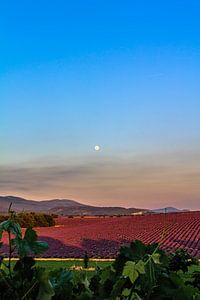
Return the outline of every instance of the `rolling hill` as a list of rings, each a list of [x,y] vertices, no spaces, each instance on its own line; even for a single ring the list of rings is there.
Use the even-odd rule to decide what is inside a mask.
[[[76,201],[67,199],[57,199],[41,201],[28,200],[23,198],[12,196],[0,196],[0,213],[6,213],[11,202],[12,202],[12,209],[18,212],[24,211],[31,212],[29,211],[40,212],[47,212],[56,214],[61,215],[130,215],[134,213],[141,212],[145,212],[149,210],[143,209],[134,208],[112,207],[101,207],[93,206],[82,204]]]
[[[183,209],[181,210],[174,207],[164,207],[166,208],[161,208],[152,210],[153,213],[167,213],[182,212],[187,212],[190,210],[186,209]]]

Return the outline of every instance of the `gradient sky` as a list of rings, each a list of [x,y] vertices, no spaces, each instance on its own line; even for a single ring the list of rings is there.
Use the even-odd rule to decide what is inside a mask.
[[[0,4],[0,185],[0,195],[17,195],[32,199],[69,198],[95,205],[114,205],[132,207],[154,208],[164,206],[175,206],[181,208],[200,209],[200,34],[200,1],[115,1],[109,0],[49,1],[11,1],[2,0]],[[96,144],[101,145],[101,151],[93,151]]]

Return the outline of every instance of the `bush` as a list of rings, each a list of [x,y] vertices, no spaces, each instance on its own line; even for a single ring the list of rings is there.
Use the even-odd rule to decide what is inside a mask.
[[[7,233],[9,242],[9,260],[7,265],[1,258],[0,279],[0,293],[1,299],[6,300],[31,300],[35,299],[40,300],[44,299],[48,300],[51,299],[54,294],[54,291],[47,275],[44,269],[38,268],[35,266],[35,262],[34,258],[29,255],[34,254],[38,254],[42,253],[48,249],[48,245],[44,242],[38,241],[36,232],[31,228],[27,228],[23,238],[20,226],[16,221],[16,217],[13,211],[9,213],[9,218],[1,223],[0,224],[0,239],[3,232]],[[11,260],[12,254],[15,249],[18,254],[19,259],[14,266],[12,270],[11,266]]]
[[[199,261],[195,258],[194,258],[188,253],[185,250],[181,249],[180,249],[175,252],[176,253],[171,253],[169,256],[169,269],[172,271],[176,271],[174,272],[180,271],[180,270],[184,272],[184,273],[188,271],[188,267],[192,265],[196,265],[198,262]]]
[[[31,212],[24,212],[16,214],[16,220],[19,224],[20,226],[25,228],[30,227],[48,227],[53,226],[55,225],[55,221],[53,216],[48,214]],[[2,222],[8,219],[10,217],[7,215],[0,215],[0,222]]]

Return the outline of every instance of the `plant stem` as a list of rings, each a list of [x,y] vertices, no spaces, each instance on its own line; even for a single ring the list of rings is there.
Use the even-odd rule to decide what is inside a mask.
[[[10,278],[12,278],[11,271],[11,259],[12,255],[11,240],[11,234],[10,230],[8,230],[8,234],[9,244],[9,259],[8,264],[9,274]]]
[[[32,286],[30,288],[21,299],[22,300],[24,300],[26,297],[28,295],[38,282],[38,280],[36,280]]]

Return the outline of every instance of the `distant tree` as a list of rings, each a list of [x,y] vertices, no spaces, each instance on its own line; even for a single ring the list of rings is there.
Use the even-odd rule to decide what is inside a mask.
[[[20,226],[24,228],[31,227],[48,227],[56,225],[55,224],[55,222],[54,217],[48,214],[31,212],[22,212],[17,214],[16,215],[16,220],[20,225]],[[0,222],[6,221],[9,217],[8,215],[0,215]]]

